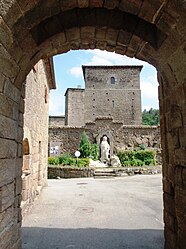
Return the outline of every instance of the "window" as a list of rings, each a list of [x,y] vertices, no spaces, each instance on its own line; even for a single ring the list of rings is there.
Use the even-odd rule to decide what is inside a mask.
[[[112,103],[114,109],[114,100],[112,100]]]
[[[30,150],[28,138],[25,138],[23,141],[23,155],[29,155],[30,154]]]
[[[29,142],[28,138],[24,138],[23,143],[23,158],[22,171],[25,175],[26,172],[26,176],[29,172],[31,163],[30,150]]]
[[[115,80],[116,82],[115,78],[116,77],[111,77],[111,84],[115,84]]]

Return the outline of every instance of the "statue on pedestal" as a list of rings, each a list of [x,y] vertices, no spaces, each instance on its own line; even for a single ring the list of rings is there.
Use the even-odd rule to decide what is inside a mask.
[[[103,162],[109,162],[110,146],[107,140],[107,136],[103,136],[103,139],[100,146],[101,148],[101,156],[100,161]]]

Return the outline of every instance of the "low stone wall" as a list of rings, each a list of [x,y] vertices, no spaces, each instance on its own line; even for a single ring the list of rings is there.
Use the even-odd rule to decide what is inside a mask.
[[[90,168],[76,168],[60,166],[55,166],[52,165],[48,166],[48,179],[66,178],[75,178],[92,177],[94,174],[94,169]]]
[[[145,167],[134,167],[122,168],[118,169],[118,174],[122,175],[120,176],[128,175],[130,176],[138,174],[142,175],[146,175],[161,174],[162,172],[162,166],[147,166]]]
[[[136,167],[132,167],[108,168],[75,168],[69,167],[48,165],[48,177],[49,179],[68,178],[77,178],[92,177],[96,176],[96,171],[103,172],[107,172],[108,171],[116,176],[131,176],[137,174],[148,175],[157,174],[161,174],[162,172],[162,166],[156,166]]]

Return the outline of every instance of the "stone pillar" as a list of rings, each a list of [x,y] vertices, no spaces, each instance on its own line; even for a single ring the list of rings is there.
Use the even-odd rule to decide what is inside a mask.
[[[8,52],[7,47],[10,47],[10,43],[4,42],[3,46],[0,42],[0,115],[0,248],[5,249],[9,248],[13,249],[17,249],[21,248],[20,230],[21,226],[21,211],[20,207],[22,182],[21,180],[22,166],[22,149],[23,127],[24,96],[24,91],[21,93],[22,83],[21,81],[19,86],[14,83],[20,70],[18,65]],[[3,37],[6,37],[8,42],[9,33]],[[3,31],[1,34],[5,34]],[[1,24],[2,26],[2,19]]]
[[[163,154],[163,185],[164,211],[165,233],[165,249],[182,249],[186,248],[186,177],[186,105],[185,101],[186,97],[186,81],[174,82],[174,84],[164,79],[159,74],[159,81],[160,85],[159,89],[160,103],[160,112],[161,116],[160,120],[161,124],[161,134]]]
[[[20,90],[12,83],[14,78],[14,69],[11,63],[5,59],[4,61],[1,61],[0,76],[0,248],[5,249],[9,248],[16,249],[21,248],[20,232],[21,224],[21,208],[20,210],[22,184],[21,180],[22,166],[22,149],[23,127],[23,118],[24,102],[23,97]],[[6,68],[2,68],[4,64],[5,62]]]

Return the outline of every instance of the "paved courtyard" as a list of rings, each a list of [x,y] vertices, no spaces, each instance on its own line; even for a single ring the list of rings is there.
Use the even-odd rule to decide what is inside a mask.
[[[163,243],[162,200],[162,187],[160,175],[146,176],[138,176],[104,179],[95,179],[91,178],[51,180],[48,181],[48,186],[43,191],[40,197],[36,202],[30,214],[24,219],[23,224],[22,233],[23,249],[163,249]]]

